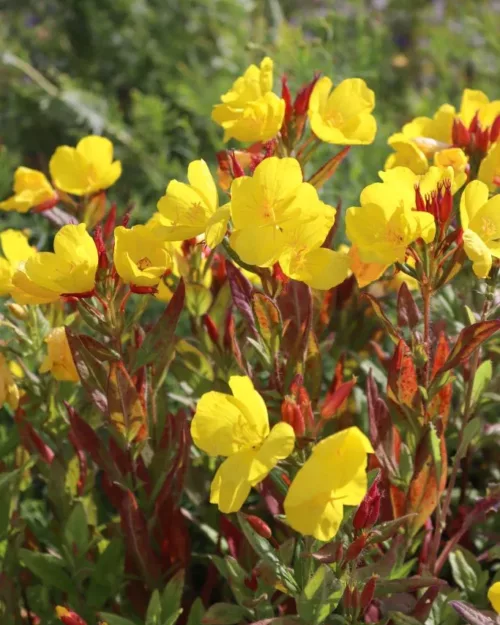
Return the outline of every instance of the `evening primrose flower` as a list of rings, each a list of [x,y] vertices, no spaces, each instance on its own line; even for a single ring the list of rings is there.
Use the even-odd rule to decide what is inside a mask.
[[[260,266],[269,266],[276,262],[285,245],[284,231],[296,228],[300,221],[304,221],[309,211],[315,209],[319,202],[317,191],[311,184],[303,182],[302,170],[297,160],[293,158],[283,158],[271,157],[262,161],[256,168],[252,177],[244,176],[234,179],[231,188],[231,202],[230,207],[234,230],[230,238],[230,245],[244,262]]]
[[[497,613],[500,614],[500,582],[496,582],[489,588],[488,593],[488,599]]]
[[[216,472],[211,487],[210,502],[218,505],[220,511],[226,513],[237,512],[245,501],[252,487],[260,483],[277,464],[291,454],[294,448],[295,438],[293,429],[288,423],[280,422],[270,430],[267,409],[261,396],[254,388],[250,379],[245,376],[232,376],[228,382],[233,394],[229,395],[213,391],[204,394],[198,403],[191,427],[191,432],[194,443],[209,455],[227,457]]]
[[[12,292],[14,299],[21,304],[36,304],[54,302],[62,295],[77,295],[84,296],[92,293],[95,285],[95,277],[98,265],[98,253],[92,237],[87,233],[85,224],[74,225],[70,224],[62,227],[54,237],[54,252],[38,252],[27,259],[24,265],[19,268],[15,273],[12,280],[15,288]]]
[[[65,329],[64,327],[58,327],[51,330],[45,339],[48,347],[48,352],[43,361],[39,369],[40,373],[51,372],[54,378],[60,381],[67,381],[78,382],[80,379],[70,350]]]
[[[4,257],[0,257],[0,296],[10,295],[14,287],[12,280],[16,270],[24,264],[27,259],[36,253],[36,249],[29,245],[27,236],[23,232],[11,229],[7,229],[0,233],[0,241]]]
[[[221,96],[221,103],[215,106],[212,113],[212,119],[224,128],[224,141],[234,138],[239,141],[246,142],[268,141],[277,135],[281,127],[285,111],[285,101],[272,92],[273,78],[273,61],[266,56],[260,64],[260,68],[253,64],[246,70],[243,76],[238,78],[227,93]]]
[[[19,401],[19,390],[16,384],[11,370],[3,354],[0,353],[0,407],[6,404],[14,410],[17,408]]]
[[[479,180],[488,185],[489,191],[494,192],[500,185],[500,140],[492,146],[487,154],[481,162],[478,173],[478,180]]]
[[[469,126],[475,116],[477,115],[478,120],[483,128],[489,127],[500,113],[500,100],[490,101],[488,97],[484,92],[477,90],[465,89],[462,96],[461,107],[459,112],[459,116],[465,126]]]
[[[367,492],[367,455],[373,451],[370,441],[357,427],[351,427],[324,439],[315,446],[310,457],[298,472],[292,482],[284,502],[284,507],[287,521],[292,528],[304,535],[309,535],[323,541],[331,540],[336,534],[342,522],[344,506],[358,506]]]
[[[156,236],[154,232],[145,225],[137,225],[129,229],[122,226],[115,227],[114,265],[119,276],[126,283],[141,287],[153,287],[157,286],[161,278],[172,265],[172,259],[163,241]]]
[[[312,131],[320,139],[328,143],[343,145],[370,144],[374,140],[377,128],[375,119],[371,113],[375,106],[375,93],[368,88],[364,80],[357,78],[344,80],[331,91],[333,84],[329,77],[322,77],[315,85],[310,98],[308,113]]]
[[[461,223],[463,231],[464,250],[473,264],[473,270],[478,278],[487,278],[492,265],[492,257],[500,258],[500,194],[488,199],[488,186],[480,181],[473,181],[467,185],[461,197],[460,208]]]
[[[206,162],[201,159],[190,163],[187,176],[189,185],[173,179],[169,184],[163,197],[159,200],[157,207],[161,217],[157,222],[157,234],[168,241],[180,241],[204,234],[208,246],[212,248],[219,244],[225,235],[229,218],[229,210],[227,206],[219,208],[218,194],[216,186]]]
[[[107,138],[91,135],[80,140],[75,148],[68,146],[62,146],[58,147],[51,159],[49,165],[50,172],[54,185],[59,189],[67,193],[79,196],[89,195],[108,188],[114,184],[122,173],[121,161],[113,161],[113,144]]]
[[[346,212],[346,231],[349,238],[359,251],[360,260],[365,263],[377,263],[389,265],[398,261],[404,263],[407,247],[420,237],[428,244],[434,239],[436,230],[435,218],[429,213],[416,210],[415,185],[419,186],[421,194],[424,197],[437,190],[438,184],[442,184],[445,179],[453,180],[453,171],[450,167],[444,172],[434,166],[423,176],[418,176],[406,168],[400,167],[380,174],[384,182],[368,185],[361,194],[361,207],[351,207]]]
[[[20,213],[26,213],[32,208],[47,204],[54,205],[57,201],[58,197],[55,191],[46,177],[42,172],[25,167],[18,167],[14,174],[14,195],[5,200],[0,203],[0,210],[9,211],[16,211]]]

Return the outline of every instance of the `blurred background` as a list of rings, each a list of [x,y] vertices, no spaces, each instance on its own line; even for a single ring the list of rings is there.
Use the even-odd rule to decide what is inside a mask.
[[[500,55],[500,1],[494,0],[141,0],[2,0],[0,7],[0,198],[9,195],[14,168],[20,163],[46,171],[51,154],[60,143],[74,145],[80,137],[93,132],[111,137],[125,169],[122,178],[110,194],[124,204],[134,200],[140,219],[151,215],[170,178],[184,176],[187,162],[203,156],[215,169],[215,151],[222,149],[222,130],[209,120],[212,106],[246,66],[267,54],[275,60],[277,91],[281,73],[286,73],[293,89],[310,80],[317,69],[337,82],[346,77],[363,77],[376,94],[377,140],[372,146],[354,149],[326,191],[326,200],[335,203],[341,196],[344,206],[356,202],[362,186],[374,180],[388,153],[387,137],[415,115],[431,115],[444,101],[459,106],[461,92],[466,86],[484,90],[493,98],[500,97],[498,74]]]

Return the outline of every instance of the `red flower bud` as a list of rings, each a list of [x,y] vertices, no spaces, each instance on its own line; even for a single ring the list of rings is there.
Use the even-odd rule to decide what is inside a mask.
[[[494,143],[499,139],[500,135],[500,115],[498,115],[491,126],[490,131],[490,139],[491,143]]]
[[[371,577],[366,584],[363,589],[361,593],[360,602],[360,606],[362,610],[365,610],[370,604],[374,597],[376,582],[377,577]]]
[[[141,286],[130,284],[130,290],[132,293],[141,294],[156,294],[158,291],[157,287]]]
[[[254,569],[252,571],[250,577],[245,578],[244,581],[245,586],[250,590],[254,592],[257,590],[258,586],[258,579]]]
[[[453,199],[451,189],[451,180],[447,179],[443,182],[443,186],[441,189],[441,193],[439,209],[439,221],[441,225],[447,224],[451,216],[453,208]]]
[[[101,269],[105,269],[108,267],[109,263],[106,252],[105,242],[103,236],[103,231],[100,225],[97,225],[94,231],[93,239],[95,243],[98,253],[98,267]]]
[[[469,132],[472,133],[476,133],[481,128],[479,120],[479,111],[476,111],[476,112],[470,123],[469,128]]]
[[[416,210],[421,212],[425,212],[426,210],[425,202],[422,196],[419,185],[415,185],[415,202]]]
[[[306,114],[308,110],[310,97],[316,83],[319,79],[320,73],[317,72],[314,77],[312,81],[303,86],[299,91],[295,99],[294,106],[294,110],[296,117],[301,116]]]
[[[452,142],[455,147],[462,147],[460,148],[468,147],[470,143],[470,132],[459,118],[455,118],[453,122],[452,133]]]
[[[357,559],[360,554],[366,545],[367,539],[367,534],[363,533],[351,543],[347,550],[344,561],[347,562]]]
[[[272,532],[269,526],[260,518],[254,515],[245,515],[245,519],[256,533],[260,536],[268,540],[270,540],[272,536]]]
[[[475,140],[477,149],[483,153],[487,153],[490,141],[490,132],[488,128],[483,129],[482,131],[479,127],[475,135]]]
[[[280,262],[278,262],[273,265],[273,277],[278,281],[284,284],[288,283],[289,279],[284,273],[279,263]]]
[[[57,205],[59,201],[59,197],[57,193],[55,193],[55,195],[51,198],[43,202],[35,207],[32,212],[39,213],[49,210],[53,208]]]
[[[291,425],[294,430],[296,437],[303,437],[305,433],[305,425],[304,418],[300,409],[293,399],[285,398],[281,406],[282,421]]]
[[[205,328],[210,338],[214,344],[218,344],[219,338],[219,333],[213,321],[208,314],[204,314],[202,318]]]
[[[353,521],[354,528],[358,530],[366,529],[372,527],[377,521],[380,513],[381,495],[379,488],[380,476],[377,476],[365,496],[354,516]]]
[[[284,117],[283,126],[285,129],[292,116],[293,108],[291,96],[286,75],[283,75],[281,80],[282,84],[282,89],[281,96],[285,103],[285,113]]]
[[[103,226],[103,236],[104,240],[108,240],[112,237],[116,223],[117,206],[114,201],[111,206]]]
[[[86,621],[83,620],[79,615],[74,612],[67,609],[61,606],[56,606],[56,613],[58,617],[64,625],[87,625]]]
[[[233,178],[243,177],[246,174],[238,161],[234,152],[235,151],[230,151],[229,153],[230,165],[232,172]]]

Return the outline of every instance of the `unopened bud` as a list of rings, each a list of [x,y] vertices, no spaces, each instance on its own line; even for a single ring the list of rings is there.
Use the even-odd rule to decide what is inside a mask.
[[[58,617],[64,625],[87,625],[86,621],[83,620],[79,615],[74,612],[67,609],[67,608],[60,606],[56,606],[56,613]]]
[[[353,590],[350,586],[346,586],[342,599],[343,605],[346,612],[350,612],[352,608],[352,594]]]
[[[426,209],[424,200],[421,193],[419,185],[415,185],[415,200],[416,210],[421,212],[425,212]]]
[[[451,216],[453,208],[453,199],[451,189],[451,181],[448,179],[446,179],[443,184],[442,193],[440,201],[439,212],[439,221],[442,225],[446,225]]]
[[[288,124],[292,116],[293,112],[293,108],[290,90],[288,85],[287,76],[283,75],[281,80],[282,86],[281,96],[285,103],[285,113],[284,117],[283,126],[284,128]]]
[[[363,533],[351,543],[347,550],[344,561],[349,562],[357,559],[360,554],[366,545],[367,539],[367,535]]]
[[[361,593],[360,602],[360,606],[362,610],[365,610],[370,604],[374,597],[376,582],[377,577],[371,577],[366,584],[363,589]]]
[[[272,532],[269,526],[261,518],[254,515],[245,515],[245,519],[256,533],[260,536],[268,540],[272,538]]]
[[[257,590],[258,586],[258,578],[254,569],[252,571],[250,576],[245,578],[244,581],[245,586],[250,590],[254,592]]]
[[[132,293],[145,295],[148,294],[155,294],[159,291],[156,287],[148,286],[140,286],[132,284],[130,284],[130,290]]]
[[[230,151],[229,154],[230,164],[232,172],[233,178],[237,178],[240,177],[245,176],[245,173],[243,169],[238,161],[234,152],[235,151]]]
[[[452,133],[452,142],[455,147],[465,147],[469,146],[470,142],[470,132],[459,118],[455,118],[453,122]]]
[[[495,143],[500,137],[500,115],[498,115],[491,126],[490,131],[490,139],[491,143]]]
[[[294,399],[286,398],[282,401],[281,410],[282,421],[291,425],[297,438],[303,437],[305,433],[305,421],[299,406],[295,403]]]
[[[479,120],[479,111],[476,111],[476,112],[469,125],[469,129],[470,133],[475,133],[482,128],[481,127]]]
[[[12,316],[20,320],[26,320],[28,316],[28,312],[25,306],[15,303],[8,303],[8,309]]]
[[[213,321],[208,314],[204,314],[202,318],[203,323],[211,340],[214,344],[218,344],[219,338],[219,333]]]
[[[377,521],[380,513],[381,495],[379,488],[379,483],[380,479],[378,475],[370,487],[354,516],[353,521],[354,528],[358,530],[366,529],[372,527]]]
[[[110,239],[113,235],[116,223],[117,204],[114,201],[111,206],[103,226],[103,238],[106,240]]]
[[[284,284],[288,283],[289,279],[284,273],[279,263],[280,262],[278,262],[273,265],[272,271],[273,269],[273,277],[278,281]]]
[[[488,128],[483,129],[485,130],[477,129],[475,136],[475,141],[477,149],[483,153],[487,153],[490,141],[490,133]]]

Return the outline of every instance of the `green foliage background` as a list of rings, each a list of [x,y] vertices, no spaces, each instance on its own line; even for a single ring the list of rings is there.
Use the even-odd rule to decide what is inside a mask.
[[[136,215],[148,217],[171,177],[183,177],[186,163],[201,156],[214,165],[214,151],[223,148],[220,129],[210,121],[210,109],[234,78],[251,62],[258,62],[267,53],[275,59],[277,89],[279,74],[286,72],[294,88],[310,79],[316,69],[338,81],[349,76],[363,77],[376,92],[376,109],[379,131],[375,145],[355,151],[327,191],[326,199],[336,203],[340,195],[345,206],[356,201],[361,186],[373,180],[387,156],[386,137],[412,116],[432,113],[443,101],[458,104],[464,86],[484,89],[494,98],[496,71],[499,53],[500,12],[492,1],[396,0],[117,0],[3,0],[0,10],[0,140],[3,145],[0,160],[0,197],[9,194],[14,166],[22,163],[45,170],[55,146],[66,143],[73,144],[85,133],[105,133],[114,140],[118,157],[124,162],[124,175],[116,192],[122,202],[134,201],[140,210]]]

